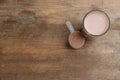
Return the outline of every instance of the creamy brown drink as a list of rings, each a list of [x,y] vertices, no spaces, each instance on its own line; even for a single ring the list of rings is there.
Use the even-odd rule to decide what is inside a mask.
[[[87,37],[95,37],[100,36],[106,33],[108,30],[110,26],[110,22],[109,18],[106,13],[102,12],[104,11],[96,10],[92,10],[94,11],[90,11],[84,18],[83,25],[83,31]]]

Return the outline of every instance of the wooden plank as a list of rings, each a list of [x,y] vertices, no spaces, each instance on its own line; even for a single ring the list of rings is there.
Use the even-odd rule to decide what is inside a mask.
[[[62,0],[20,0],[0,0],[0,80],[119,80],[120,70],[120,53],[119,55],[120,49],[120,13],[119,15],[120,9],[119,0],[104,0],[106,1],[100,0],[68,0],[70,1]],[[105,35],[93,41],[87,41],[86,45],[82,48],[78,50],[71,49],[67,41],[69,33],[68,29],[66,28],[65,21],[69,19],[71,20],[76,30],[79,30],[84,16],[88,11],[96,8],[106,11],[110,17],[112,25],[110,31]]]
[[[46,1],[42,0],[35,0],[37,1],[31,0],[9,0],[9,2],[7,0],[2,2],[1,3],[0,10],[1,14],[0,14],[1,16],[6,14],[6,15],[10,14],[13,15],[17,15],[23,11],[30,11],[34,13],[35,13],[35,15],[43,18],[46,22],[46,23],[59,24],[64,24],[65,22],[65,20],[70,20],[75,24],[80,26],[81,23],[83,18],[87,12],[93,9],[100,9],[106,12],[110,17],[112,26],[111,25],[112,29],[120,29],[119,26],[120,26],[119,22],[120,23],[119,19],[120,17],[119,11],[120,12],[119,6],[120,8],[119,1],[120,0],[114,0],[116,1],[110,0],[104,0],[106,1],[100,0],[75,0],[77,1],[71,0],[68,1],[64,0],[51,0],[53,1],[45,0]],[[7,4],[7,5],[3,5],[3,4]],[[116,23],[117,21],[117,25],[115,25]],[[9,3],[10,5],[8,5]],[[3,14],[2,12],[3,10]]]
[[[52,77],[56,76],[55,79],[57,79],[59,78],[64,80],[69,79],[71,80],[76,79],[76,80],[83,79],[85,80],[90,79],[110,79],[110,80],[115,79],[118,77],[119,78],[117,74],[119,73],[119,50],[120,40],[119,42],[120,36],[120,31],[116,30],[111,30],[108,34],[100,38],[95,40],[94,42],[89,41],[82,49],[78,50],[73,50],[64,46],[61,46],[66,43],[61,43],[62,38],[63,37],[59,37],[59,39],[61,38],[56,44],[53,43],[55,47],[54,47],[49,48],[52,42],[50,45],[42,43],[43,44],[48,47],[49,49],[45,48],[36,48],[28,46],[26,49],[25,46],[23,51],[21,48],[23,46],[18,46],[17,44],[21,43],[22,45],[22,42],[17,43],[13,43],[17,45],[15,49],[15,46],[13,45],[14,46],[9,46],[9,42],[11,45],[12,41],[6,42],[6,48],[1,46],[1,56],[0,54],[1,62],[0,60],[1,66],[1,70],[0,74],[3,79],[7,77],[5,76],[12,76],[17,74],[19,76],[14,79],[19,79],[18,80],[23,78],[28,79],[29,79],[30,76],[34,79],[38,78],[38,76],[41,76],[40,79],[47,77],[52,80],[51,75]],[[60,43],[59,45],[63,48],[61,48],[57,47],[58,43]],[[52,34],[56,37],[58,36],[56,34]],[[45,75],[43,78],[42,75],[45,74]],[[19,78],[21,75],[21,78]],[[16,49],[21,49],[19,50]],[[35,75],[36,77],[33,76]]]

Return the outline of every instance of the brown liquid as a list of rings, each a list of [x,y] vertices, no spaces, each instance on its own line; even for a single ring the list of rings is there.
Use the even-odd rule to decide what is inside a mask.
[[[81,48],[84,44],[85,42],[85,38],[79,33],[81,32],[76,32],[78,31],[75,32],[70,34],[69,38],[69,42],[71,46],[72,47],[78,49],[76,48]]]
[[[109,26],[109,19],[108,18],[103,12],[99,11],[92,11],[94,12],[90,12],[86,17],[84,21],[84,26],[87,32],[93,35],[100,35],[104,33],[108,30]]]

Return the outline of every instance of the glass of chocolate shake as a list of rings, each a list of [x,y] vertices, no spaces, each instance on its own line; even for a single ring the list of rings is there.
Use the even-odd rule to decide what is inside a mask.
[[[88,39],[90,40],[96,38],[96,37],[104,35],[109,29],[110,27],[110,20],[108,16],[104,11],[98,10],[93,10],[89,12],[85,15],[85,16],[83,20],[82,31],[83,35]]]

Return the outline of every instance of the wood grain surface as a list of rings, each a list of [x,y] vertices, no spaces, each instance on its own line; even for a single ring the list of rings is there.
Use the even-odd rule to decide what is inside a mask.
[[[120,80],[120,43],[120,0],[0,0],[0,80]],[[89,11],[94,9],[100,9],[106,12],[110,16],[111,22],[111,28],[109,32],[105,35],[93,41],[87,41],[86,45],[82,48],[78,50],[75,50],[70,47],[67,40],[68,38],[69,32],[65,24],[65,20],[70,20],[74,25],[76,30],[79,30],[81,26],[82,20],[85,14]]]

